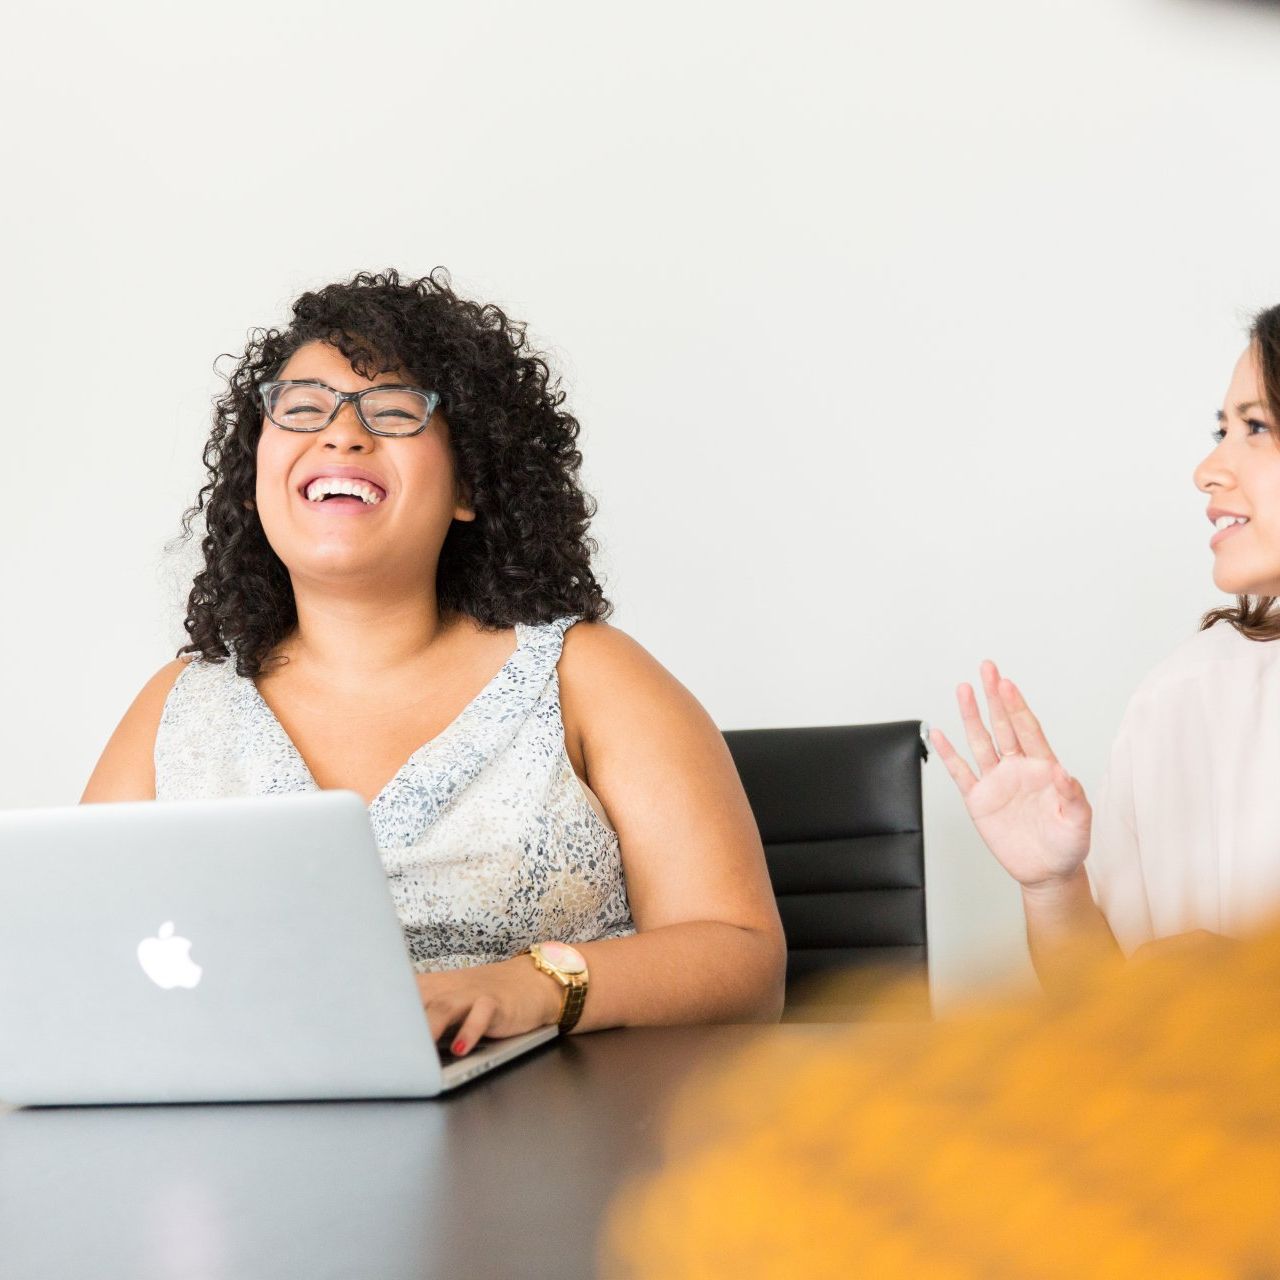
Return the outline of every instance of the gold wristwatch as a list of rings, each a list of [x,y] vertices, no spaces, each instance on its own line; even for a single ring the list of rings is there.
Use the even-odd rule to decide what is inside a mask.
[[[550,941],[531,945],[529,952],[535,966],[561,985],[563,993],[558,1023],[560,1034],[566,1034],[579,1020],[587,993],[589,976],[586,961],[577,950],[565,943]]]

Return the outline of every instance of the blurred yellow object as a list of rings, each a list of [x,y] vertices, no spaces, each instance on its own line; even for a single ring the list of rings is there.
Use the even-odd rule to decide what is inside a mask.
[[[1144,1280],[1258,1280],[1280,1276],[1280,930],[1243,944],[1171,946],[1124,965],[1082,963],[1079,984],[1053,998],[1013,998],[933,1025],[836,1029],[807,1041],[759,1048],[684,1091],[667,1124],[663,1170],[627,1186],[612,1208],[601,1243],[601,1274],[612,1277],[866,1277],[872,1280],[961,1280],[1140,1277]]]

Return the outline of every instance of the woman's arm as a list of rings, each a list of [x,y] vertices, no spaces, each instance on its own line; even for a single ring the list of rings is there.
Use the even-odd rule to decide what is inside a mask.
[[[1021,885],[1030,955],[1041,982],[1050,990],[1071,983],[1082,963],[1117,960],[1121,954],[1103,913],[1095,904],[1083,866],[1089,850],[1092,812],[1081,785],[1059,764],[1035,716],[1012,681],[1001,678],[994,663],[986,662],[981,669],[994,738],[983,723],[972,687],[961,684],[957,695],[967,739],[979,771],[975,774],[938,729],[930,737],[961,793],[978,832],[999,861]]]
[[[757,827],[723,735],[693,696],[632,638],[605,624],[578,624],[567,633],[560,671],[568,743],[577,738],[586,780],[600,798],[618,831],[629,900],[638,932],[633,937],[581,945],[591,971],[591,991],[580,1022],[584,1029],[623,1024],[719,1021],[776,1020],[782,1008],[786,947]]]
[[[1069,875],[1038,884],[1021,886],[1029,950],[1033,965],[1043,986],[1051,991],[1070,987],[1079,977],[1080,967],[1092,959],[1113,960],[1121,958],[1117,942],[1104,915],[1094,900],[1085,871],[1080,868]]]
[[[568,630],[558,670],[569,757],[603,804],[618,833],[629,901],[638,932],[629,937],[574,944],[587,961],[591,979],[578,1030],[624,1025],[777,1020],[782,1010],[786,947],[757,828],[723,736],[693,696],[633,639],[603,623],[581,623]],[[561,989],[524,955],[498,964],[418,977],[436,1035],[465,1018],[456,1039],[469,1049],[481,1033],[508,1035],[556,1020]]]

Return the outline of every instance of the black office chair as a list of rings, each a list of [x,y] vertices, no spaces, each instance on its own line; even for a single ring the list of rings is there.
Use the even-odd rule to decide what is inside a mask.
[[[866,1017],[929,1016],[921,780],[921,762],[928,757],[919,720],[865,725],[729,731],[724,733],[758,825],[788,944],[786,1021],[822,1021]],[[889,980],[909,975],[920,981],[903,985]],[[838,984],[822,981],[839,974]]]

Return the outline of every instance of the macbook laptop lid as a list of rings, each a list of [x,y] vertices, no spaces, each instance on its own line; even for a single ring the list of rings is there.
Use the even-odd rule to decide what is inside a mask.
[[[19,1104],[224,1101],[430,1096],[556,1034],[554,1026],[493,1044],[494,1052],[475,1051],[444,1072],[425,1015],[362,797],[352,791],[338,790],[215,800],[130,802],[0,812],[0,1101]]]

